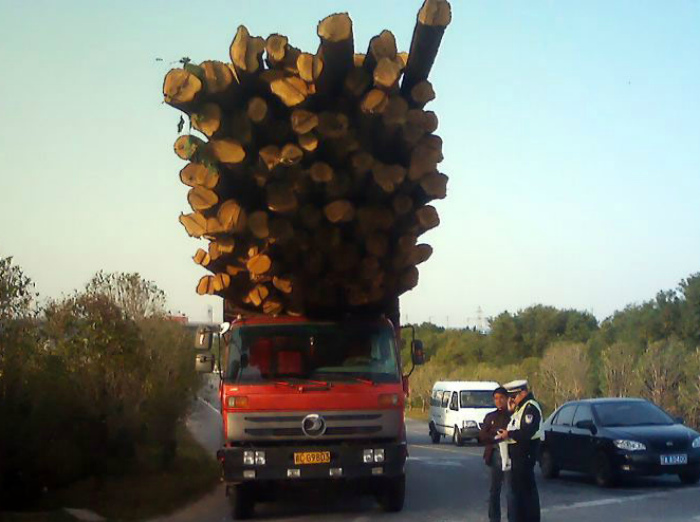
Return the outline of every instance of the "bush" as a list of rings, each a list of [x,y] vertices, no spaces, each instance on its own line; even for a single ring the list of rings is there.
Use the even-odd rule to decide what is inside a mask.
[[[103,274],[84,291],[47,305],[39,316],[33,308],[31,282],[7,260],[0,260],[0,308],[2,320],[0,324],[0,505],[17,507],[35,501],[41,490],[58,488],[80,479],[122,474],[142,464],[139,460],[155,458],[162,469],[168,467],[176,454],[176,433],[178,424],[186,414],[193,388],[197,386],[197,378],[193,368],[188,333],[185,327],[167,320],[158,304],[162,293],[150,282],[141,282],[138,275]],[[145,297],[148,303],[138,304]]]

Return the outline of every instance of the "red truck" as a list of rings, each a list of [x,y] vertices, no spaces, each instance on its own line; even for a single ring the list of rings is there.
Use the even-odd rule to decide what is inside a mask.
[[[235,519],[251,517],[256,500],[273,498],[276,490],[291,483],[306,484],[315,481],[335,481],[350,482],[374,494],[383,510],[395,512],[403,509],[407,450],[404,416],[404,404],[408,389],[408,376],[402,375],[400,351],[400,328],[383,315],[329,320],[317,320],[295,317],[228,316],[218,340],[219,351],[211,352],[213,333],[200,330],[197,334],[197,371],[212,372],[217,359],[221,378],[220,391],[224,444],[217,454]],[[423,362],[422,343],[412,336],[411,353],[413,367]]]

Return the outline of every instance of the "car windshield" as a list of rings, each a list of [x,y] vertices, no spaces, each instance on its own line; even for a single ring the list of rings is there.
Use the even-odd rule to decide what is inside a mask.
[[[476,391],[462,390],[460,393],[460,408],[494,408],[492,391]]]
[[[394,342],[394,332],[390,327],[381,325],[307,324],[293,324],[282,325],[243,326],[232,331],[228,344],[225,379],[230,382],[252,383],[320,381],[324,382],[347,381],[398,382],[400,377]]]
[[[594,409],[600,423],[603,427],[624,427],[658,425],[670,425],[674,423],[673,419],[658,407],[651,403],[639,401],[616,401],[614,402],[595,404]]]

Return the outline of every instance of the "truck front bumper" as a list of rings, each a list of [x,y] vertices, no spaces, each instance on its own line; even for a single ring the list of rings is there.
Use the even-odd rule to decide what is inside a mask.
[[[405,442],[368,443],[359,443],[309,446],[264,446],[228,447],[218,450],[217,457],[222,464],[223,476],[225,483],[234,483],[264,481],[293,481],[313,479],[351,479],[389,477],[404,475],[407,455],[407,447]],[[330,463],[295,465],[295,454],[305,452],[330,452]],[[249,465],[244,464],[244,451],[264,452],[265,464]],[[384,450],[384,458],[382,462],[364,462],[364,451],[378,449]]]

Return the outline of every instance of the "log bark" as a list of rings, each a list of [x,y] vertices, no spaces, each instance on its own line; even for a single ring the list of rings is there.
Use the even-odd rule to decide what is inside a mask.
[[[372,73],[381,59],[387,58],[393,61],[397,56],[397,47],[395,38],[392,32],[385,30],[378,35],[372,38],[370,41],[368,49],[362,65],[368,71]]]
[[[354,48],[352,22],[347,13],[339,13],[327,17],[318,24],[317,33],[321,40],[319,47],[316,54],[323,63],[323,68],[315,78],[317,92],[321,94],[340,94],[345,78],[354,65]]]
[[[427,80],[431,69],[435,61],[444,32],[451,19],[451,8],[448,0],[425,0],[418,14],[413,34],[408,58],[401,87],[403,94],[409,96],[412,88],[422,81]]]

